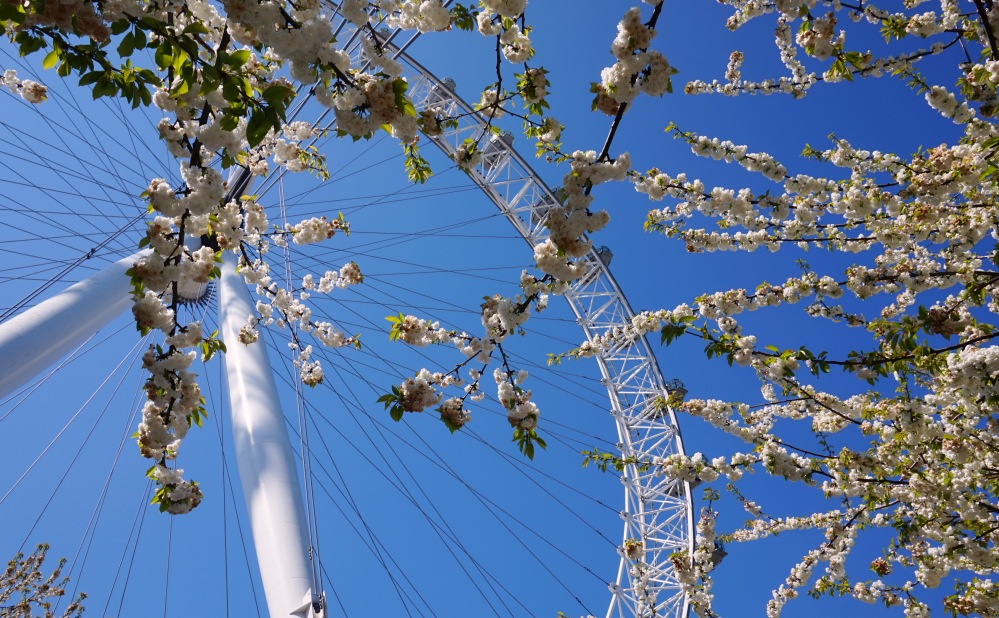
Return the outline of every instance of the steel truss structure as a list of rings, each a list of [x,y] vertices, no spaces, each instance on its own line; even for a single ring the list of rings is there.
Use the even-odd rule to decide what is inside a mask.
[[[670,555],[681,550],[693,551],[693,505],[688,485],[632,464],[626,466],[622,475],[625,497],[621,518],[624,522],[623,541],[639,541],[643,547],[642,558],[633,561],[620,548],[621,559],[616,581],[608,585],[612,595],[607,618],[685,617],[689,609],[676,578]],[[406,69],[411,97],[427,106],[440,108],[444,117],[458,117],[458,125],[428,139],[450,156],[468,139],[478,142],[483,160],[467,175],[500,210],[531,248],[548,238],[547,217],[549,208],[558,202],[557,196],[512,147],[513,137],[510,133],[493,134],[484,118],[456,94],[453,80],[441,80],[404,53],[396,52]],[[638,337],[597,355],[619,440],[617,445],[623,460],[642,461],[683,452],[676,417],[664,404],[671,386],[664,378],[647,341]],[[610,250],[594,246],[584,258],[586,273],[563,294],[589,340],[631,324],[635,314],[609,270]]]

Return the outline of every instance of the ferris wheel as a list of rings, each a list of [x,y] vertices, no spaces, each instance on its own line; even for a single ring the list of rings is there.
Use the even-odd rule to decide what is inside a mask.
[[[219,452],[182,457],[177,466],[216,476],[204,484],[209,505],[176,521],[147,507],[149,489],[132,446],[143,341],[131,329],[126,270],[146,219],[145,203],[136,198],[151,177],[171,177],[171,161],[144,140],[156,119],[51,86],[47,104],[33,109],[10,97],[0,100],[5,187],[0,320],[0,447],[8,456],[0,482],[0,525],[10,532],[1,549],[9,555],[45,541],[71,559],[67,571],[105,615],[126,615],[146,599],[163,600],[163,616],[216,596],[226,613],[288,615],[524,615],[687,616],[669,555],[692,546],[691,488],[631,464],[618,475],[579,470],[580,450],[597,447],[641,460],[683,451],[674,416],[660,404],[677,386],[665,381],[647,341],[639,338],[597,356],[595,368],[576,363],[548,369],[533,349],[521,352],[545,406],[541,426],[556,439],[531,463],[505,444],[503,416],[486,406],[473,410],[477,421],[452,437],[429,418],[393,423],[374,400],[414,367],[452,362],[446,351],[401,349],[384,341],[384,316],[395,312],[430,313],[462,330],[475,328],[478,300],[532,266],[531,247],[547,238],[546,215],[558,197],[516,151],[512,133],[495,134],[458,94],[455,82],[437,77],[406,54],[413,41],[394,31],[385,37],[403,65],[411,96],[458,117],[457,125],[428,140],[440,149],[431,183],[417,187],[390,179],[403,174],[392,143],[316,140],[333,174],[327,181],[272,174],[251,189],[246,174],[230,178],[232,190],[254,194],[281,218],[342,211],[352,223],[351,239],[316,247],[297,247],[267,256],[274,273],[313,272],[356,260],[366,271],[365,285],[315,304],[350,332],[362,332],[363,350],[322,352],[329,378],[314,392],[302,393],[283,331],[267,333],[255,347],[230,342],[253,305],[252,295],[227,264],[217,285],[191,291],[185,310],[230,341],[225,363],[209,362],[198,371],[208,379],[210,422],[189,436],[189,451],[215,439]],[[630,324],[634,312],[610,272],[611,250],[597,247],[585,257],[586,273],[564,295],[566,307],[531,318],[549,352]],[[449,157],[467,137],[480,141],[482,163],[466,173],[449,166]],[[324,122],[323,110],[304,93],[295,113]],[[345,40],[359,39],[346,22],[338,25]],[[5,49],[0,64],[20,63]],[[553,606],[540,606],[533,597],[551,597]]]

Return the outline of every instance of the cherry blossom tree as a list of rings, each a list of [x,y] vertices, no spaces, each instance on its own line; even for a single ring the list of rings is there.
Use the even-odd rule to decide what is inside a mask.
[[[49,547],[45,545],[39,545],[32,554],[25,556],[19,553],[10,561],[0,579],[0,616],[7,618],[28,618],[35,616],[54,617],[53,601],[65,596],[69,579],[62,576],[62,570],[65,560],[60,560],[58,566],[47,575],[44,573],[43,566]],[[58,615],[62,618],[69,618],[82,615],[84,607],[80,604],[87,596],[81,593]]]
[[[420,371],[380,398],[392,419],[434,408],[452,432],[471,420],[464,401],[485,396],[480,378],[491,374],[522,453],[534,456],[541,412],[502,346],[584,270],[579,261],[609,219],[592,194],[602,182],[627,182],[655,203],[645,229],[682,242],[689,252],[769,250],[798,259],[805,248],[826,249],[843,258],[827,272],[801,261],[801,275],[754,288],[711,291],[670,309],[644,312],[632,324],[552,358],[587,357],[625,341],[658,332],[664,345],[698,337],[708,355],[756,373],[761,392],[737,401],[663,396],[662,405],[702,419],[747,444],[739,453],[677,456],[649,461],[597,452],[585,455],[605,467],[646,466],[686,482],[720,483],[750,517],[744,526],[716,531],[721,493],[709,486],[694,553],[673,556],[682,584],[698,615],[712,616],[713,577],[721,542],[749,542],[804,528],[823,532],[823,541],[806,551],[766,608],[773,617],[798,594],[841,595],[903,608],[905,616],[929,616],[929,591],[949,579],[958,587],[942,604],[951,614],[999,616],[999,587],[989,577],[999,568],[996,419],[995,285],[999,211],[995,202],[999,60],[996,38],[999,10],[991,1],[722,0],[732,9],[729,30],[770,19],[782,73],[754,81],[742,77],[747,58],[772,42],[733,52],[721,78],[692,79],[682,88],[686,95],[818,96],[816,86],[863,79],[902,79],[916,97],[961,131],[958,139],[910,155],[872,150],[836,138],[828,149],[805,148],[804,156],[829,172],[808,175],[764,152],[664,122],[662,127],[701,156],[740,166],[758,178],[750,187],[714,187],[663,164],[637,171],[616,136],[637,98],[672,94],[676,70],[656,44],[658,23],[670,7],[652,0],[624,9],[610,48],[612,65],[593,69],[592,110],[607,116],[608,136],[599,148],[572,151],[562,145],[570,131],[548,112],[547,92],[559,85],[532,51],[530,11],[551,9],[518,0],[481,0],[476,4],[424,0],[343,0],[338,9],[364,41],[361,55],[349,56],[332,30],[325,3],[244,0],[184,2],[3,0],[0,19],[22,54],[44,54],[43,66],[94,91],[163,110],[158,136],[177,160],[184,185],[151,178],[146,193],[152,214],[142,246],[150,250],[132,269],[137,329],[163,333],[142,359],[150,375],[138,443],[160,488],[155,498],[165,512],[186,513],[203,498],[196,484],[171,465],[188,430],[206,414],[191,362],[226,350],[215,335],[177,319],[180,287],[216,278],[223,251],[237,255],[242,274],[261,299],[242,331],[241,344],[252,345],[263,327],[291,329],[303,382],[314,386],[324,378],[311,345],[359,346],[358,338],[312,318],[308,298],[364,282],[360,265],[348,262],[338,271],[298,274],[302,285],[288,289],[273,279],[263,258],[271,247],[318,242],[349,234],[349,221],[332,215],[276,227],[264,202],[232,191],[218,169],[239,167],[259,176],[274,168],[324,175],[325,159],[305,146],[318,127],[285,119],[301,82],[335,115],[340,136],[363,140],[384,129],[400,142],[410,180],[420,182],[432,173],[417,146],[419,132],[434,135],[454,121],[439,108],[416,106],[377,26],[423,31],[474,30],[496,42],[495,80],[481,94],[477,111],[490,123],[505,115],[519,118],[541,156],[566,167],[558,204],[548,214],[549,239],[533,248],[538,271],[521,276],[519,295],[488,297],[481,307],[482,331],[473,333],[444,330],[430,316],[391,315],[388,336],[410,345],[453,344],[459,356],[451,372]],[[792,305],[844,332],[853,350],[845,353],[772,345],[751,332],[746,311],[777,314]],[[740,489],[752,470],[795,483],[823,498],[825,507],[805,515],[782,515],[780,505],[760,507]],[[7,71],[2,82],[30,102],[44,104],[46,87]],[[879,540],[883,555],[866,565],[847,564],[853,547],[868,536]],[[467,171],[482,158],[482,146],[470,139],[453,157]],[[874,35],[895,46],[889,55],[852,46]],[[932,58],[950,69],[921,73],[919,63]],[[153,50],[153,66],[133,65],[143,49]]]
[[[645,229],[682,242],[689,252],[740,251],[790,252],[796,260],[810,247],[841,254],[829,270],[817,270],[800,260],[801,274],[778,284],[762,280],[755,289],[729,289],[704,294],[671,309],[642,313],[629,328],[580,345],[570,356],[592,356],[624,340],[658,332],[667,346],[691,337],[704,341],[706,356],[754,371],[761,384],[759,395],[736,401],[664,398],[662,404],[703,420],[746,443],[740,452],[679,455],[647,462],[595,452],[586,455],[602,467],[646,466],[691,483],[707,483],[694,554],[676,553],[673,563],[697,614],[712,617],[713,571],[724,554],[721,543],[746,543],[801,529],[822,532],[821,542],[806,550],[766,606],[767,616],[778,616],[787,602],[801,594],[842,596],[902,609],[906,616],[929,616],[932,603],[953,615],[999,616],[997,528],[995,347],[996,217],[996,70],[999,66],[995,34],[999,11],[989,2],[943,1],[924,11],[926,2],[895,3],[731,0],[730,30],[770,18],[785,74],[754,82],[741,76],[746,53],[733,51],[723,80],[687,82],[686,94],[809,96],[818,84],[873,78],[901,79],[941,117],[961,129],[958,139],[909,155],[868,150],[838,138],[825,150],[805,146],[804,156],[825,166],[828,176],[794,173],[792,164],[722,139],[699,135],[670,123],[665,130],[689,144],[694,154],[737,165],[761,177],[758,185],[713,188],[678,171],[629,172],[636,189],[663,205],[649,212]],[[853,350],[843,354],[770,344],[754,332],[767,318],[744,315],[763,308],[779,321],[789,305],[800,305],[807,315],[842,329]],[[821,507],[804,515],[785,504],[758,505],[743,492],[750,471],[797,483],[822,497]],[[723,486],[747,518],[744,525],[721,531],[718,486]],[[879,56],[850,44],[865,37],[865,27],[898,46],[896,54]],[[950,74],[920,73],[918,62],[932,56],[951,59]],[[866,541],[880,544],[881,556],[859,564],[850,554]],[[933,592],[943,581],[955,585],[952,595]]]

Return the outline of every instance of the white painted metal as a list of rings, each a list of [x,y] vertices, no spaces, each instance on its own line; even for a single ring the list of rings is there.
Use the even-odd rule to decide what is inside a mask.
[[[16,390],[75,348],[128,308],[131,302],[129,280],[125,273],[146,252],[139,252],[116,262],[92,276],[71,286],[64,291],[13,317],[0,324],[0,399]]]
[[[309,617],[323,615],[313,610],[313,601],[322,601],[312,590],[306,521],[295,460],[265,346],[261,343],[247,346],[239,342],[239,329],[254,312],[254,306],[243,277],[236,272],[234,255],[225,254],[219,286],[220,333],[228,351],[224,354],[238,471],[251,525],[253,539],[270,617],[291,616]]]

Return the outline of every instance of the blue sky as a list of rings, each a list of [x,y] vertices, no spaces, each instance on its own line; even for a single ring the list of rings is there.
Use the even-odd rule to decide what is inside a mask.
[[[427,414],[395,424],[374,400],[415,366],[455,362],[447,350],[414,351],[386,342],[384,316],[399,311],[431,316],[471,331],[482,295],[512,292],[521,268],[530,267],[530,251],[466,178],[434,154],[436,177],[424,187],[407,187],[395,144],[379,137],[372,143],[333,143],[327,156],[334,178],[324,188],[289,179],[283,188],[290,219],[299,214],[344,211],[354,232],[300,258],[302,269],[355,258],[367,276],[365,286],[318,303],[349,330],[364,333],[365,353],[335,352],[327,361],[328,386],[307,394],[312,452],[316,455],[318,524],[329,603],[349,616],[388,615],[603,615],[609,598],[604,583],[616,573],[621,487],[614,475],[579,469],[579,449],[612,447],[616,440],[595,366],[579,361],[549,372],[543,368],[545,354],[576,346],[582,336],[563,305],[532,321],[532,335],[510,347],[530,370],[550,448],[528,466],[518,455],[497,405],[474,408],[471,429],[452,436]],[[91,596],[89,615],[250,615],[262,596],[242,550],[246,528],[226,452],[224,401],[216,362],[205,368],[210,423],[189,436],[180,465],[204,485],[207,501],[194,515],[170,519],[143,505],[145,467],[130,440],[140,371],[117,367],[139,338],[125,318],[97,336],[98,344],[24,401],[15,396],[0,409],[0,450],[8,463],[0,473],[0,528],[25,532],[1,535],[0,555],[44,541],[72,560],[70,574]],[[667,4],[654,45],[679,69],[672,97],[639,100],[622,125],[612,152],[629,151],[637,168],[656,166],[701,177],[709,187],[759,181],[722,164],[692,157],[687,146],[662,132],[667,123],[773,153],[793,172],[816,170],[796,157],[806,143],[823,148],[831,131],[867,148],[907,153],[952,137],[955,131],[902,84],[888,79],[816,88],[805,100],[680,95],[687,79],[721,77],[731,49],[746,51],[746,78],[782,75],[767,18],[735,34],[723,29],[728,9],[711,2]],[[6,94],[0,100],[0,119],[7,131],[0,153],[8,165],[0,208],[5,218],[5,300],[36,288],[65,261],[85,252],[107,233],[146,208],[137,197],[150,177],[175,174],[163,156],[143,146],[157,117],[91,103],[86,93],[64,101],[51,71],[40,78],[54,88],[52,98],[37,110]],[[688,256],[680,245],[640,231],[650,203],[626,185],[597,188],[597,204],[611,211],[612,222],[595,240],[614,250],[613,271],[635,309],[671,307],[706,291],[781,280],[797,271],[795,253]],[[600,149],[610,120],[590,111],[589,84],[612,59],[607,49],[627,4],[583,0],[566,7],[531,3],[537,59],[552,73],[552,113],[566,125],[566,148]],[[734,549],[717,572],[718,610],[727,617],[757,613],[806,547],[807,538],[791,538]],[[425,36],[412,53],[439,77],[455,77],[460,95],[475,101],[478,89],[493,81],[490,46],[475,34]],[[724,399],[756,396],[753,375],[703,360],[697,341],[667,349],[656,347],[665,376],[682,378],[693,396]],[[827,345],[835,335],[788,313],[779,327],[760,326],[776,343],[790,344],[805,336]],[[695,421],[680,420],[687,450],[719,454],[738,447]],[[784,615],[839,615],[841,602],[801,600],[789,605]],[[753,483],[761,503],[801,501],[782,483]],[[137,238],[133,232],[99,258],[126,253]],[[564,170],[537,163],[538,172],[556,186]],[[285,412],[295,415],[294,389],[283,387]],[[845,602],[858,616],[877,611],[855,602]],[[18,66],[4,45],[0,67]],[[289,357],[279,337],[273,357]],[[75,281],[91,264],[63,278]],[[71,108],[96,121],[89,127]],[[880,45],[874,36],[857,47]],[[277,190],[265,197],[276,207]]]

